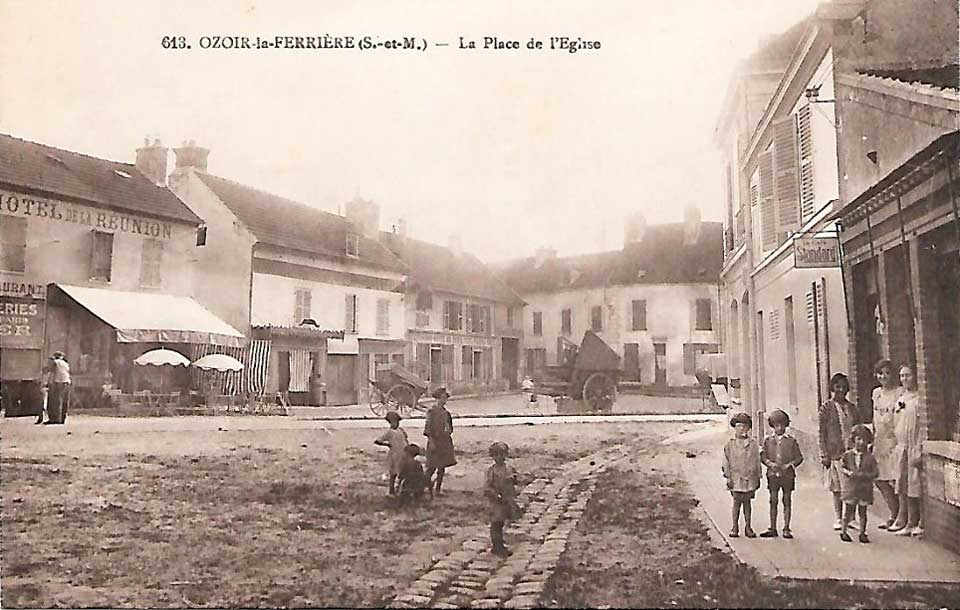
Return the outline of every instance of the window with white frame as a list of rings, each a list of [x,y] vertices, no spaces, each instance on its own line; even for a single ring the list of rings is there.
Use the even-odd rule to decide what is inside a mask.
[[[113,234],[100,231],[92,231],[92,238],[91,263],[90,279],[110,282],[112,273]],[[153,240],[144,240],[144,246],[143,255],[141,263],[141,285],[150,286],[144,280],[144,268],[146,263],[147,249],[147,242]]]
[[[346,236],[345,252],[347,256],[358,257],[359,255],[360,238],[358,234],[348,233]]]

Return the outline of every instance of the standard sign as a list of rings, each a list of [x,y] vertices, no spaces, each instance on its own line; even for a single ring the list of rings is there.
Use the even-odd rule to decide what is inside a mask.
[[[838,241],[837,237],[802,237],[794,240],[795,268],[814,268],[839,267],[840,263]]]

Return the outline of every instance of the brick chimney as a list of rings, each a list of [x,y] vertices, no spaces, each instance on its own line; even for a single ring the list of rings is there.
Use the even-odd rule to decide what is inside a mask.
[[[637,212],[626,216],[624,224],[624,241],[623,246],[625,248],[634,243],[638,243],[642,241],[645,233],[647,224],[645,217],[642,213]]]
[[[196,145],[195,141],[192,140],[184,142],[182,146],[174,149],[176,160],[176,168],[188,167],[192,167],[202,172],[207,173],[207,161],[210,150]]]
[[[544,264],[548,260],[555,259],[557,254],[556,250],[552,248],[538,248],[535,252],[535,266],[538,268]]]
[[[454,233],[448,237],[448,249],[456,256],[460,256],[463,252],[461,239],[459,235]]]
[[[684,245],[691,245],[696,243],[699,239],[701,224],[701,213],[698,207],[692,205],[685,208],[684,215]]]
[[[150,144],[149,138],[144,138],[144,147],[136,149],[136,160],[135,165],[136,169],[152,182],[157,185],[162,186],[166,185],[167,179],[167,175],[168,157],[169,149],[162,145],[160,139],[154,139],[153,144]]]
[[[365,237],[375,239],[379,239],[379,206],[374,202],[355,197],[353,200],[347,202],[345,208],[345,215],[348,220],[352,221]]]

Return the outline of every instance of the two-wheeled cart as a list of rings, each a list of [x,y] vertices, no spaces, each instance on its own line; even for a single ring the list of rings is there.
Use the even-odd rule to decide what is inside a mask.
[[[429,384],[398,364],[380,365],[376,370],[375,379],[368,380],[371,386],[369,401],[369,406],[372,412],[379,416],[383,416],[389,411],[395,411],[403,417],[415,410],[424,411],[428,408],[421,405],[419,401],[429,388]]]
[[[537,393],[551,396],[558,400],[558,404],[572,400],[576,411],[611,412],[617,396],[620,373],[620,356],[611,348],[594,331],[586,331],[580,346],[568,341],[558,358],[560,365],[545,367],[541,381],[536,388]]]

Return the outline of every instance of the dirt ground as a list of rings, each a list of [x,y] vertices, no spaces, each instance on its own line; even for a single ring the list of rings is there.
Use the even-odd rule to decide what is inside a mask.
[[[639,448],[633,463],[603,475],[545,593],[548,605],[557,607],[760,608],[902,608],[957,607],[958,599],[954,585],[924,586],[870,586],[833,581],[793,581],[767,578],[715,547],[706,528],[696,515],[697,503],[684,480],[678,478],[676,461],[685,457],[675,453],[657,454],[660,447]]]
[[[462,526],[481,524],[486,511],[479,489],[489,459],[485,451],[492,440],[504,440],[511,445],[514,466],[527,477],[547,476],[560,465],[611,443],[629,442],[648,446],[676,427],[669,424],[461,428],[456,431],[459,464],[448,472],[444,497],[411,512],[397,513],[385,492],[385,450],[371,444],[381,430],[292,430],[147,432],[142,434],[89,432],[73,434],[58,427],[4,430],[2,462],[2,587],[0,601],[3,607],[239,607],[382,606],[439,557],[457,548],[463,536]],[[408,430],[412,442],[422,442],[418,429]]]

